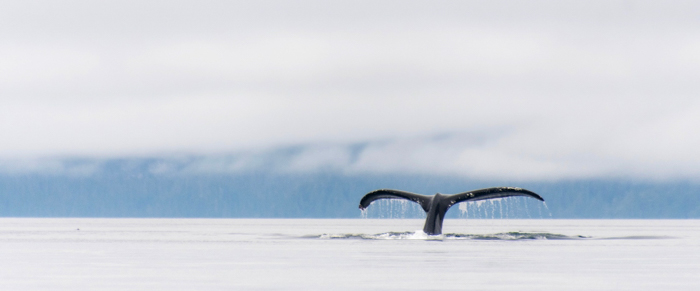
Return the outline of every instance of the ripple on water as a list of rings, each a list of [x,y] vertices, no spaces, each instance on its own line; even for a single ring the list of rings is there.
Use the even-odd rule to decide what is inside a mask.
[[[508,241],[523,240],[565,240],[588,239],[592,237],[578,235],[574,236],[569,236],[560,234],[531,232],[511,232],[491,234],[457,234],[453,233],[438,235],[428,235],[421,230],[412,232],[390,232],[375,234],[327,234],[308,236],[306,238],[331,239],[354,239],[377,240],[400,240],[404,239],[425,240],[504,240]]]

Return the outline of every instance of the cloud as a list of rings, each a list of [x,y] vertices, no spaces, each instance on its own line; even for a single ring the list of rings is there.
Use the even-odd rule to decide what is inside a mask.
[[[48,175],[71,176],[91,176],[104,170],[104,166],[103,161],[98,160],[76,159],[62,159],[40,158],[25,158],[23,159],[6,159],[0,160],[0,173],[8,175],[18,175],[35,174]]]
[[[226,171],[271,167],[283,171],[310,171],[329,168],[348,172],[408,172],[522,179],[573,178],[580,177],[697,178],[700,119],[698,38],[700,32],[695,3],[613,2],[560,3],[556,2],[355,2],[193,2],[74,2],[58,4],[49,1],[39,5],[18,2],[0,13],[0,160],[108,159],[175,156],[210,157],[173,168],[168,163],[152,167],[153,172],[164,173],[196,168]],[[275,154],[296,147],[304,148],[290,156]]]

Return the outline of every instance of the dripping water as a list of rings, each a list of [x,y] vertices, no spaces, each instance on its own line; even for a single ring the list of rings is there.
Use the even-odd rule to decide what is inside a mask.
[[[552,218],[552,214],[550,210],[547,205],[547,203],[543,201],[543,203],[542,203],[546,210],[548,214],[550,219]]]
[[[452,207],[445,218],[484,219],[523,219],[552,218],[552,214],[546,204],[530,198],[524,197],[507,197],[501,198],[460,203]],[[361,214],[361,218],[425,218],[425,213],[419,204],[403,199],[384,199],[375,201],[366,209]]]
[[[383,199],[372,202],[369,207],[365,209],[362,218],[379,218],[383,219],[386,218],[390,219],[401,218],[425,218],[425,213],[421,207],[416,203],[407,200],[399,199]]]
[[[456,208],[460,211],[457,217],[469,219],[507,219],[530,218],[546,218],[541,209],[543,204],[530,198],[522,197],[506,197],[494,199],[459,203]],[[537,207],[538,211],[534,211],[540,215],[533,215],[532,207]],[[546,211],[551,219],[551,214],[544,203]],[[533,206],[534,202],[537,206]]]

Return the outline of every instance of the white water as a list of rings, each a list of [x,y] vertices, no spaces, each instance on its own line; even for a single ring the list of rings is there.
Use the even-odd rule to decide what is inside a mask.
[[[700,220],[572,220],[446,219],[443,237],[430,237],[414,230],[423,228],[421,219],[310,219],[306,220],[242,219],[30,219],[0,218],[0,290],[539,290],[700,290]]]

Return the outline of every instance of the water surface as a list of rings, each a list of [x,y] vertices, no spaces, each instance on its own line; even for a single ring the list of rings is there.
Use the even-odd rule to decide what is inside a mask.
[[[700,290],[700,220],[570,220],[446,219],[443,236],[429,236],[415,231],[422,228],[423,221],[415,219],[73,219],[40,219],[0,218],[0,290],[662,290]]]

